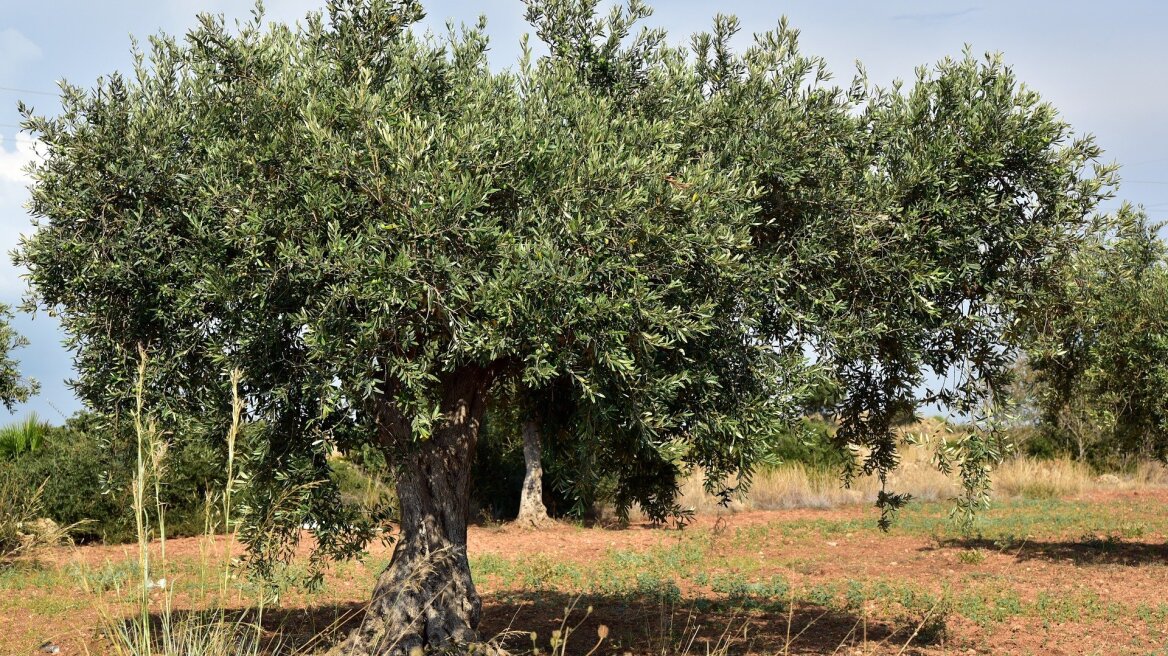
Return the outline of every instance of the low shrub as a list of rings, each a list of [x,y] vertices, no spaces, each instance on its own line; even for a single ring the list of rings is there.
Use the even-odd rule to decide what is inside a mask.
[[[66,536],[58,524],[43,518],[43,484],[29,485],[4,470],[0,470],[0,566],[18,558],[33,556],[41,549],[58,543]]]
[[[842,448],[833,441],[835,429],[831,423],[819,418],[804,418],[790,430],[780,435],[773,441],[770,455],[779,461],[786,464],[798,463],[809,469],[838,471],[855,456],[845,448]]]
[[[133,454],[126,439],[119,439],[101,425],[97,417],[89,413],[80,413],[67,421],[65,426],[48,428],[38,448],[0,463],[0,474],[28,490],[43,484],[40,502],[42,515],[62,525],[76,525],[71,534],[76,541],[117,543],[135,540],[134,520],[128,491],[132,475]],[[163,487],[162,501],[166,510],[168,532],[174,536],[195,535],[203,533],[208,515],[217,516],[219,510],[216,504],[206,505],[211,494],[222,488],[225,477],[223,459],[214,446],[195,440],[180,440],[167,456],[168,464]]]

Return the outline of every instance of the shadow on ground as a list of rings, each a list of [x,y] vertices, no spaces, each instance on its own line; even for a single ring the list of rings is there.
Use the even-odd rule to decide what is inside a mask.
[[[958,549],[963,550],[978,549],[990,552],[997,552],[1013,556],[1019,561],[1042,560],[1053,562],[1064,562],[1069,561],[1081,566],[1102,565],[1121,565],[1133,567],[1168,564],[1168,544],[1163,544],[1127,541],[1113,536],[1102,537],[1089,535],[1077,540],[1048,541],[1034,540],[1014,540],[1009,542],[980,538],[955,539],[942,541],[936,546],[921,547],[922,551],[941,549]]]
[[[535,645],[540,652],[583,656],[587,654],[686,654],[694,656],[719,653],[740,654],[748,653],[817,655],[842,654],[867,646],[863,653],[920,654],[943,652],[943,621],[913,635],[921,623],[907,619],[902,622],[865,621],[859,614],[812,606],[794,608],[730,606],[710,599],[688,599],[676,602],[603,596],[572,596],[556,592],[492,595],[484,599],[480,634],[501,644],[512,654],[531,654]],[[321,653],[343,638],[359,621],[363,608],[359,603],[334,606],[266,610],[263,623],[268,643],[267,653]],[[554,630],[567,633],[566,649],[552,651],[549,644]],[[596,651],[601,624],[607,627],[607,637]]]

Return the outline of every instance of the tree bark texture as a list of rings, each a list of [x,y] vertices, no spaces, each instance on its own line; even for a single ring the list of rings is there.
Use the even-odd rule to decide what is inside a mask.
[[[543,502],[542,473],[542,464],[541,427],[537,419],[527,419],[522,428],[525,464],[525,476],[521,494],[517,523],[524,527],[538,528],[550,522],[546,507]]]
[[[472,464],[490,373],[476,366],[455,371],[444,384],[442,406],[444,421],[424,440],[399,453],[394,470],[400,506],[400,533],[391,561],[379,577],[362,623],[338,649],[347,656],[408,655],[417,650],[455,652],[481,641],[476,629],[481,616],[481,602],[472,580],[466,550]],[[381,416],[380,439],[401,445],[401,439],[409,439],[409,421],[390,407]]]

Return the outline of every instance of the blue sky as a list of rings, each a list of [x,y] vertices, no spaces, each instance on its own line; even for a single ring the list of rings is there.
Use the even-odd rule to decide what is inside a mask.
[[[739,15],[746,35],[772,28],[783,13],[802,31],[804,52],[824,56],[839,79],[849,79],[856,59],[864,62],[874,83],[912,77],[914,68],[959,53],[966,43],[976,51],[1002,51],[1021,78],[1051,101],[1078,131],[1094,133],[1110,159],[1124,164],[1122,197],[1143,205],[1154,218],[1168,221],[1168,41],[1161,32],[1168,23],[1168,3],[1146,1],[1021,0],[976,2],[839,0],[801,0],[785,3],[733,0],[711,3],[692,0],[658,0],[652,23],[667,28],[675,42],[705,28],[716,11]],[[251,0],[44,0],[8,4],[0,18],[0,249],[8,253],[32,223],[22,206],[28,194],[21,167],[35,156],[28,135],[18,135],[16,103],[19,98],[47,113],[54,112],[56,81],[63,79],[86,87],[100,75],[130,68],[130,35],[142,38],[159,31],[181,34],[194,24],[194,15],[202,10],[245,19],[253,4]],[[34,318],[21,315],[16,324],[32,343],[17,354],[26,372],[42,382],[42,394],[15,411],[18,416],[32,410],[55,423],[81,407],[63,382],[72,375],[70,356],[61,345],[61,335],[53,319],[41,313]],[[480,13],[488,16],[493,64],[506,67],[517,57],[519,35],[526,31],[520,0],[481,2],[446,0],[425,2],[428,25],[439,30],[448,18],[471,23]],[[271,20],[294,21],[324,4],[322,0],[268,0],[266,13]],[[4,257],[0,261],[0,302],[17,303],[24,292],[20,272]]]

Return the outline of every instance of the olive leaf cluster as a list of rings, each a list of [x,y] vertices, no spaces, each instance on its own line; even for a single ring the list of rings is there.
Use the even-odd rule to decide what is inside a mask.
[[[37,382],[22,375],[19,363],[13,356],[12,351],[27,345],[29,341],[10,326],[13,317],[10,307],[0,303],[0,401],[10,413],[18,403],[23,403],[38,390]]]
[[[149,402],[177,434],[222,431],[230,406],[227,370],[241,369],[247,413],[256,426],[248,485],[252,544],[287,545],[307,521],[324,555],[347,555],[372,537],[371,525],[345,506],[327,477],[331,452],[374,441],[390,457],[425,443],[444,422],[439,397],[461,375],[569,400],[571,430],[563,448],[581,482],[615,474],[622,508],[637,502],[659,518],[675,512],[676,480],[690,467],[704,470],[709,489],[730,495],[729,476],[746,483],[775,433],[826,380],[836,388],[840,441],[869,448],[860,469],[882,475],[897,464],[894,419],[929,402],[967,413],[993,401],[1017,346],[1016,327],[1089,230],[1096,205],[1110,193],[1111,168],[1095,166],[1100,152],[1089,138],[1080,138],[996,57],[951,59],[919,72],[912,86],[871,87],[861,73],[845,88],[833,83],[823,60],[800,52],[797,32],[783,21],[739,53],[730,45],[741,26],[725,15],[685,46],[670,45],[662,31],[638,27],[650,13],[639,1],[601,15],[594,0],[531,0],[527,16],[549,52],[498,71],[489,66],[484,22],[435,36],[413,30],[423,11],[414,0],[334,0],[299,26],[263,25],[261,12],[235,27],[208,15],[183,38],[153,37],[130,75],[113,74],[90,89],[64,85],[61,114],[46,118],[25,107],[25,126],[42,140],[44,155],[33,172],[32,211],[40,222],[17,253],[31,280],[30,304],[60,314],[79,373],[76,388],[88,404],[115,414],[130,408],[138,344],[150,351]],[[980,435],[971,436],[961,457],[973,499],[997,450]],[[904,499],[889,492],[881,502],[892,510]],[[386,439],[386,422],[407,427]]]

